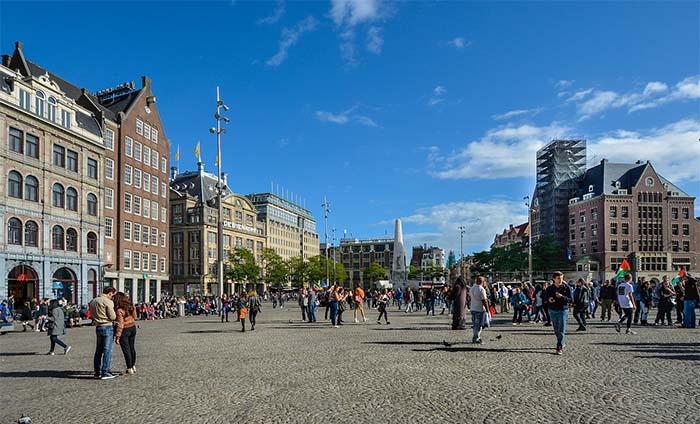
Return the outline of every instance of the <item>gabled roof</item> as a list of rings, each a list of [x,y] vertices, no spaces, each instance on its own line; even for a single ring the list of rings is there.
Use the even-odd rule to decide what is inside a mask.
[[[651,166],[650,162],[639,162],[631,164],[619,163],[611,163],[604,159],[597,165],[587,170],[579,187],[578,195],[582,196],[589,193],[593,193],[594,197],[602,195],[612,195],[617,193],[616,181],[620,184],[619,188],[628,190],[628,192],[637,185],[647,166]],[[688,196],[688,194],[657,173],[662,184],[667,184],[667,191],[672,191],[677,192],[682,196]],[[592,185],[594,191],[589,191]]]
[[[113,114],[117,115],[118,113],[122,112],[126,113],[134,102],[138,99],[140,92],[141,94],[142,89],[132,91],[122,96],[116,98],[114,102],[106,103],[102,103],[102,106],[110,110]]]
[[[219,178],[215,175],[204,171],[204,166],[200,162],[200,169],[197,171],[188,171],[177,175],[174,179],[170,181],[170,188],[176,192],[197,199],[198,204],[204,202],[211,206],[216,205],[216,186]],[[224,188],[223,196],[226,197],[233,195],[233,193],[227,185]]]

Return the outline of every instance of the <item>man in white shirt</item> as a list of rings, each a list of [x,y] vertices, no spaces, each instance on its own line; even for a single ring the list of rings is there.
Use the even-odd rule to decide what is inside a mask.
[[[632,320],[633,312],[636,309],[634,297],[634,288],[631,283],[632,279],[632,275],[628,273],[624,275],[624,281],[617,286],[616,290],[618,303],[623,312],[623,315],[615,325],[616,332],[621,332],[621,324],[627,319],[626,330],[626,334],[637,334],[630,329]]]
[[[478,344],[482,343],[480,336],[482,328],[482,324],[484,321],[484,315],[488,313],[488,296],[484,286],[486,282],[485,277],[478,277],[475,283],[470,290],[470,309],[472,317],[473,329],[473,335],[472,342]]]

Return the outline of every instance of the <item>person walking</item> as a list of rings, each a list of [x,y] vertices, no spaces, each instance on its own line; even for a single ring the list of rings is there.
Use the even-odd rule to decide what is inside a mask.
[[[245,332],[245,325],[246,319],[248,315],[249,306],[247,293],[244,290],[240,295],[238,302],[238,308],[237,306],[238,313],[238,317],[241,323],[241,332]]]
[[[29,301],[25,301],[23,305],[21,316],[21,320],[23,328],[23,332],[27,332],[27,326],[33,329],[34,327],[33,323],[32,310]]]
[[[467,320],[466,316],[467,312],[467,294],[469,290],[463,277],[459,276],[455,282],[451,294],[453,303],[452,326],[452,330],[463,330],[467,329]]]
[[[363,321],[366,322],[366,317],[364,308],[363,304],[365,296],[365,291],[359,286],[355,288],[353,293],[354,309],[353,313],[354,317],[354,322],[358,324],[358,317],[357,319],[358,309],[360,313]],[[407,289],[407,292],[411,290]]]
[[[683,283],[679,282],[672,288],[675,293],[675,300],[676,320],[676,324],[683,325],[684,298]]]
[[[126,374],[135,374],[136,351],[135,349],[136,327],[137,312],[135,307],[126,294],[118,292],[113,299],[116,316],[115,343],[120,346],[126,363]]]
[[[607,314],[607,321],[611,320],[612,306],[616,295],[615,292],[615,288],[612,284],[610,280],[606,280],[605,283],[601,289],[600,294],[601,304],[602,308],[601,313],[601,321],[606,321],[606,312]]]
[[[657,317],[654,325],[659,325],[659,320],[662,326],[666,320],[669,327],[674,324],[671,318],[671,313],[673,306],[672,299],[674,295],[674,292],[671,288],[667,279],[664,279],[660,285],[658,296],[659,300]]]
[[[58,337],[66,334],[65,321],[65,316],[62,308],[60,305],[58,300],[54,299],[50,301],[48,308],[47,325],[48,329],[47,333],[50,338],[50,349],[47,355],[56,355],[54,354],[56,344],[64,348],[64,354],[68,354],[71,349],[71,346],[67,345]]]
[[[251,327],[251,331],[255,331],[256,319],[257,315],[261,310],[261,300],[256,290],[254,288],[249,294],[249,298],[248,302],[249,308],[248,315]],[[315,321],[315,314],[314,316],[314,323]]]
[[[649,326],[648,319],[648,315],[653,303],[653,291],[650,286],[650,283],[646,281],[643,281],[639,290],[640,296],[640,301],[639,305],[641,310],[640,315],[640,322],[642,326]]]
[[[687,273],[682,278],[684,297],[683,328],[696,328],[696,305],[700,300],[700,289],[696,280]]]
[[[308,322],[313,323],[311,322],[316,322],[316,311],[318,306],[316,301],[318,300],[316,290],[313,288],[308,291],[307,297],[308,311]]]
[[[472,338],[472,343],[478,344],[482,344],[481,333],[483,326],[485,315],[489,313],[488,295],[484,287],[486,283],[486,279],[481,276],[477,278],[476,282],[469,291],[470,303],[470,309],[472,320],[472,327],[473,331]],[[455,307],[454,315],[456,315],[456,302]]]
[[[545,293],[545,297],[549,308],[549,313],[554,331],[557,339],[556,352],[559,355],[563,354],[563,350],[566,345],[566,327],[568,310],[568,306],[572,299],[571,291],[568,284],[563,284],[563,272],[556,271],[553,277],[553,284],[548,287]]]
[[[113,286],[104,287],[103,293],[91,301],[89,305],[89,309],[93,323],[96,327],[96,348],[93,361],[94,369],[94,377],[104,380],[115,378],[117,376],[112,374],[110,370],[112,355],[112,346],[114,335],[113,323],[116,319],[116,315],[112,299],[117,292]]]
[[[512,325],[520,325],[522,322],[523,311],[527,306],[527,299],[525,295],[521,291],[519,288],[515,288],[510,299],[511,304],[513,309]]]
[[[633,317],[633,313],[636,307],[634,296],[634,289],[632,283],[632,275],[628,273],[624,275],[624,281],[619,284],[616,290],[617,292],[617,301],[623,313],[623,315],[615,325],[615,330],[619,333],[621,330],[621,325],[626,319],[626,334],[630,334],[634,335],[637,334],[630,329]]]
[[[592,301],[591,318],[595,320],[595,314],[600,304],[600,286],[598,281],[594,281],[593,286],[591,291]]]
[[[338,310],[336,321],[338,325],[343,325],[344,321],[342,318],[343,314],[346,309],[348,293],[344,289],[342,286],[338,286],[337,290]]]
[[[579,278],[576,283],[576,288],[573,297],[573,311],[574,317],[579,325],[576,331],[586,331],[586,315],[590,302],[590,291],[587,285],[583,279]]]
[[[377,301],[378,305],[377,309],[380,313],[380,314],[377,320],[377,324],[381,324],[381,319],[383,315],[384,317],[386,325],[390,324],[387,313],[389,298],[387,289],[383,289],[381,294],[378,297]]]
[[[308,307],[309,307],[306,288],[305,290],[303,288],[299,290],[298,297],[298,304],[301,310],[302,322],[305,322],[307,319]]]
[[[337,320],[338,316],[338,294],[335,286],[331,286],[328,295],[331,318],[332,328],[339,328]]]
[[[225,322],[229,322],[230,304],[230,302],[227,294],[223,293],[221,300],[221,323],[224,323],[225,318]]]

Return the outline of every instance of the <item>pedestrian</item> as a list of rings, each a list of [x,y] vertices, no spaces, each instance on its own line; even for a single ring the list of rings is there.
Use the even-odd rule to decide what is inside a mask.
[[[308,306],[308,301],[306,289],[301,289],[299,290],[298,295],[298,304],[301,310],[302,322],[305,322],[307,319]]]
[[[354,290],[353,294],[354,308],[354,313],[353,311],[354,318],[354,322],[358,323],[357,315],[359,310],[360,314],[362,318],[363,322],[366,322],[366,317],[364,308],[363,303],[365,296],[365,292],[361,287],[357,286]],[[407,288],[407,292],[411,291]]]
[[[435,316],[435,300],[436,296],[434,291],[432,287],[426,291],[426,299],[425,297],[426,305],[426,316],[430,314],[432,310],[432,316]]]
[[[126,294],[119,292],[113,298],[116,316],[115,343],[120,346],[126,363],[126,374],[135,374],[136,351],[135,349],[136,327],[137,312],[135,307]]]
[[[410,311],[412,313],[414,312],[415,294],[415,290],[411,288],[407,288],[405,294],[405,298],[406,308],[404,312],[407,313]]]
[[[650,283],[646,281],[643,281],[639,290],[640,294],[640,301],[639,305],[641,310],[640,315],[640,322],[642,326],[646,326],[650,325],[648,322],[648,317],[649,311],[653,304],[653,291],[650,286]]]
[[[225,292],[222,296],[221,303],[222,306],[221,311],[221,323],[224,323],[225,318],[225,322],[229,322],[229,318],[230,306],[229,298]]]
[[[606,280],[600,292],[600,296],[602,309],[601,314],[601,321],[606,321],[606,312],[607,314],[607,321],[611,320],[612,306],[616,295],[615,290],[610,280]]]
[[[553,274],[553,284],[547,288],[545,295],[549,309],[549,314],[551,318],[551,322],[557,339],[556,354],[561,355],[566,345],[566,327],[568,310],[568,306],[572,299],[571,291],[568,284],[563,284],[563,273],[558,271]]]
[[[241,332],[245,332],[245,325],[246,319],[248,315],[248,310],[249,306],[247,293],[244,290],[240,295],[238,302],[238,317],[241,323]]]
[[[307,299],[308,307],[308,322],[313,323],[311,322],[316,322],[316,312],[318,305],[318,299],[317,294],[315,288],[313,288],[308,291],[308,296],[307,294],[308,300]]]
[[[573,295],[573,313],[578,325],[577,331],[586,331],[586,315],[590,302],[590,290],[583,279],[579,278],[576,283],[576,288]]]
[[[341,317],[346,309],[348,293],[344,289],[342,286],[338,286],[336,291],[338,295],[336,295],[338,302],[338,312],[337,316],[336,321],[338,325],[343,325],[344,321]]]
[[[675,293],[676,324],[682,325],[683,323],[684,299],[683,284],[680,282],[678,282],[673,289]]]
[[[453,330],[463,330],[467,329],[467,321],[466,317],[467,311],[467,300],[469,289],[463,277],[459,276],[455,282],[451,292],[453,304],[452,327]]]
[[[667,279],[664,279],[660,285],[660,289],[658,293],[659,300],[657,317],[656,321],[654,325],[659,325],[659,320],[662,326],[666,320],[668,326],[674,325],[671,316],[671,312],[673,308],[672,300],[674,295],[674,291],[671,288]]]
[[[35,326],[35,331],[40,332],[45,332],[49,309],[49,299],[44,297],[38,307],[39,309],[37,324]]]
[[[512,325],[520,325],[522,322],[523,311],[527,306],[527,301],[526,297],[519,288],[514,288],[510,300],[513,310]]]
[[[700,300],[700,289],[696,280],[688,274],[686,272],[682,279],[684,295],[684,307],[683,328],[696,328],[696,305]]]
[[[52,299],[48,307],[47,326],[48,330],[47,333],[50,338],[50,349],[47,355],[53,356],[56,344],[64,348],[64,354],[68,354],[71,349],[71,346],[67,345],[59,339],[59,336],[66,335],[65,318],[64,312],[57,299]]]
[[[593,283],[593,287],[591,291],[592,301],[593,302],[591,312],[591,318],[595,320],[595,314],[600,304],[600,286],[598,281],[594,281]]]
[[[486,283],[486,278],[479,276],[481,277],[477,277],[476,283],[472,286],[469,292],[470,302],[470,309],[472,320],[472,327],[473,331],[472,338],[472,343],[480,344],[482,343],[481,334],[485,315],[489,313],[488,296],[484,287]],[[455,311],[454,315],[456,315],[456,302],[455,305]]]
[[[381,319],[383,315],[387,325],[391,323],[388,320],[387,310],[387,306],[389,301],[389,297],[387,293],[388,291],[387,289],[383,289],[381,294],[379,295],[377,303],[379,304],[377,308],[380,314],[377,320],[377,324],[381,324]]]
[[[327,309],[330,308],[331,322],[333,328],[338,328],[337,318],[338,314],[338,294],[335,286],[331,286],[331,289],[329,290],[328,297],[329,301]]]
[[[508,293],[508,289],[504,284],[500,284],[499,297],[501,309],[500,313],[505,313],[509,312]]]
[[[632,275],[628,273],[624,275],[624,280],[617,286],[617,301],[623,313],[623,315],[615,325],[615,330],[620,333],[621,329],[621,325],[626,319],[626,334],[630,334],[634,335],[637,334],[630,329],[633,317],[633,313],[636,308],[634,296],[634,289],[631,283],[632,281]]]
[[[250,325],[251,323],[251,331],[255,331],[256,319],[257,315],[261,312],[261,301],[255,289],[253,289],[249,294],[249,302],[248,300],[249,308],[249,312],[248,310]]]
[[[112,345],[114,337],[113,323],[116,319],[116,314],[114,310],[114,304],[112,300],[117,291],[113,286],[104,287],[103,294],[95,298],[90,302],[89,309],[93,324],[96,326],[96,349],[93,362],[94,368],[94,377],[104,380],[115,378],[117,376],[112,374],[110,369],[112,356]]]
[[[34,328],[33,323],[32,310],[29,301],[24,302],[22,311],[20,319],[22,323],[23,328],[23,332],[27,332],[27,326],[33,329]]]

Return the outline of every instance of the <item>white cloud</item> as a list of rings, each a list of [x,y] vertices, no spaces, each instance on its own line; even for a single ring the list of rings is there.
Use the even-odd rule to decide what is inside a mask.
[[[298,22],[295,27],[291,29],[287,28],[283,28],[278,52],[265,63],[269,66],[278,66],[283,63],[287,56],[290,48],[295,45],[303,34],[315,30],[318,22],[311,16],[308,17]]]
[[[593,115],[598,114],[610,108],[618,98],[618,94],[612,91],[595,91],[591,97],[577,105],[577,109],[582,118],[587,118]]]
[[[542,108],[536,108],[532,109],[521,109],[509,111],[501,114],[492,115],[492,119],[497,120],[505,120],[524,115],[531,115],[533,116],[539,114],[542,110]]]
[[[630,109],[630,112],[647,109],[654,108],[673,101],[692,100],[700,99],[700,75],[697,76],[689,77],[677,83],[668,95],[633,105]],[[665,92],[667,88],[666,84],[656,82],[651,84],[662,84],[664,89],[659,85],[655,85],[652,89],[657,88],[653,93],[655,94]],[[649,83],[645,89],[645,93],[649,89]]]
[[[659,82],[649,82],[646,86],[643,93],[645,95],[649,95],[666,91],[668,87],[665,83]]]
[[[371,118],[365,115],[357,114],[354,112],[359,109],[359,105],[356,105],[348,109],[339,113],[334,113],[321,110],[315,112],[315,118],[322,122],[335,123],[333,124],[344,125],[352,122],[371,127],[379,127],[379,125]]]
[[[380,0],[331,0],[331,17],[337,26],[347,25],[354,26],[361,23],[374,21],[379,18],[381,2]]]
[[[457,37],[453,39],[448,41],[447,44],[457,49],[463,49],[472,45],[471,41],[467,40],[463,37]]]
[[[432,95],[428,101],[428,106],[434,106],[439,104],[445,101],[445,96],[448,92],[446,88],[442,85],[438,85],[432,90]]]
[[[427,244],[442,247],[447,251],[454,249],[456,256],[460,255],[460,232],[458,228],[461,224],[465,226],[464,243],[464,251],[466,255],[489,247],[497,233],[501,233],[510,222],[516,225],[527,221],[527,210],[522,201],[516,201],[504,199],[492,199],[485,201],[471,201],[444,203],[416,210],[413,214],[401,218],[404,225],[404,239],[407,247],[423,244]],[[414,228],[418,230],[413,232],[406,228]]]
[[[379,27],[373,26],[369,28],[367,35],[367,42],[366,46],[368,51],[377,55],[381,53],[384,41],[381,35],[381,28]]]
[[[588,89],[584,90],[581,90],[575,93],[574,94],[574,95],[567,99],[567,102],[574,102],[579,101],[588,96],[593,90],[594,89]]]
[[[565,89],[571,86],[572,86],[575,81],[576,80],[560,80],[555,83],[555,88],[559,90]]]
[[[281,18],[285,12],[285,0],[278,0],[274,9],[271,15],[261,19],[257,22],[260,24],[265,24],[270,25],[278,22]]]
[[[435,96],[439,96],[443,95],[447,93],[447,89],[443,86],[439,85],[433,89],[433,95]]]
[[[548,126],[540,127],[530,125],[512,126],[504,126],[491,129],[479,140],[468,143],[463,149],[444,156],[433,152],[429,158],[429,163],[431,168],[430,175],[440,179],[464,179],[468,178],[483,179],[494,179],[518,177],[531,177],[535,175],[536,151],[552,139],[566,137],[571,134],[571,129],[554,122]]]

